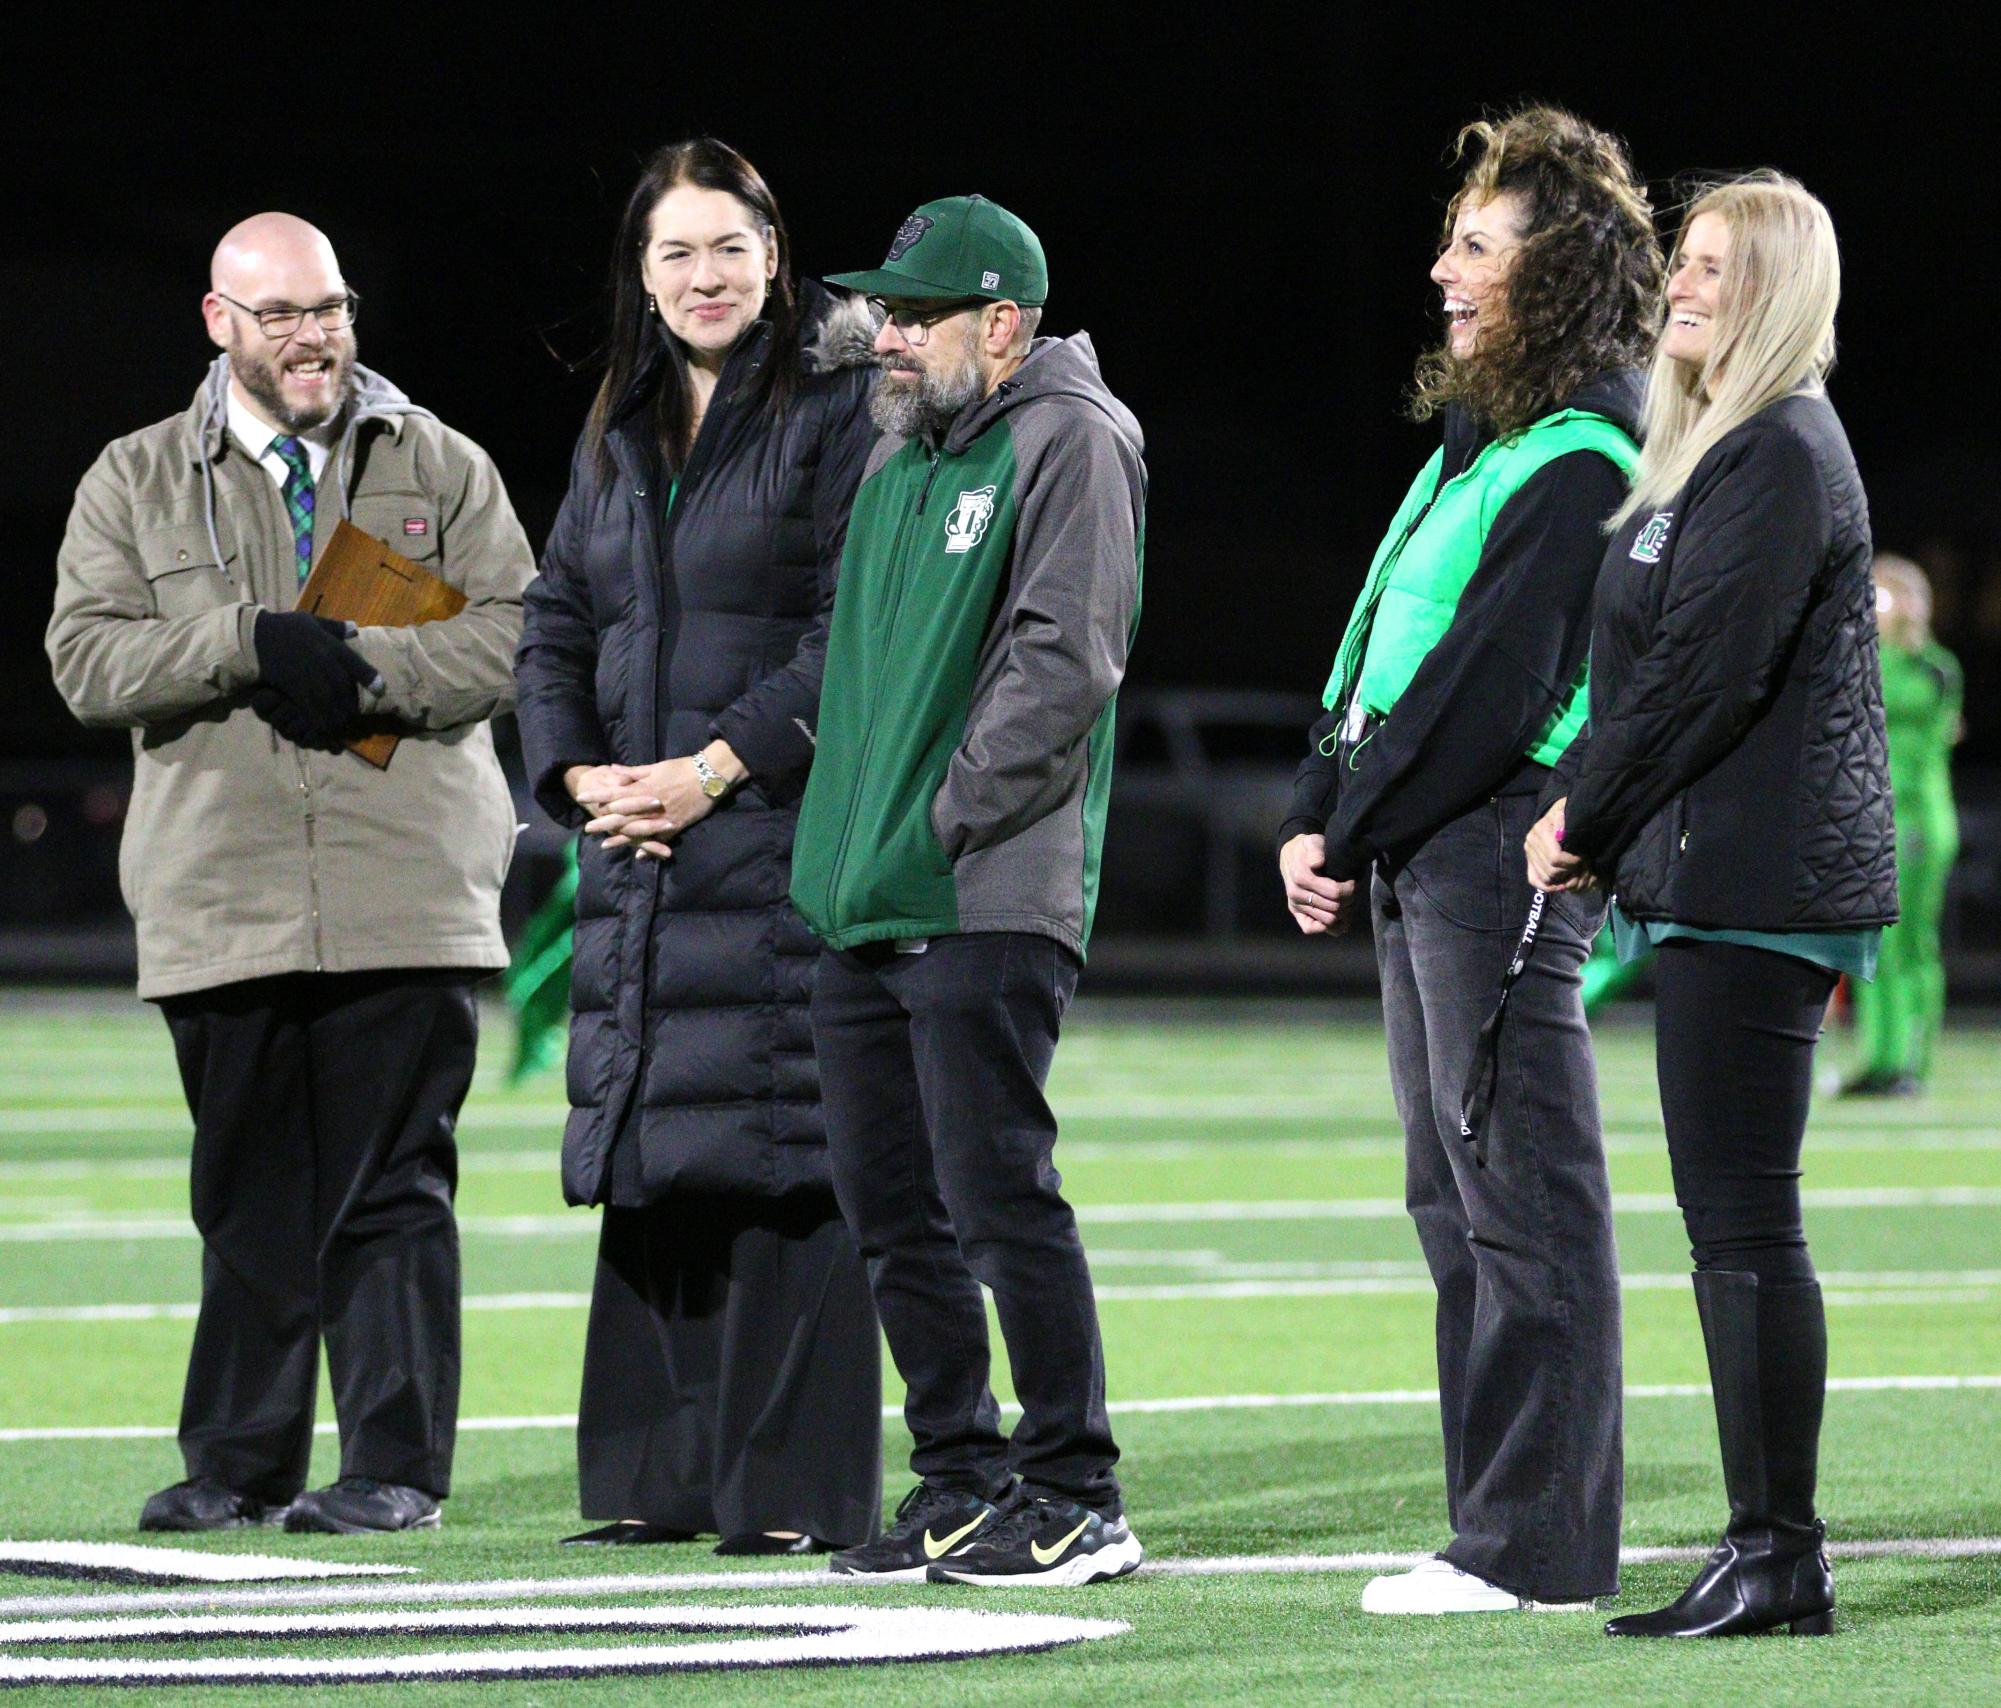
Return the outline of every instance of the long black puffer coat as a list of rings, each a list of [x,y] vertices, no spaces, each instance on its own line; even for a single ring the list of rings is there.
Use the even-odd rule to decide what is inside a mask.
[[[1583,855],[1613,887],[1626,914],[1705,928],[1814,933],[1889,923],[1897,917],[1895,855],[1865,494],[1842,425],[1824,395],[1795,394],[1769,406],[1717,442],[1667,507],[1634,515],[1611,539],[1594,599],[1589,728],[1561,761],[1544,800],[1567,794],[1565,850]]]
[[[573,764],[650,763],[726,739],[752,776],[676,840],[671,861],[641,860],[587,836],[580,851],[563,1179],[571,1203],[600,1202],[611,1189],[606,1161],[635,1096],[645,1197],[678,1190],[776,1195],[829,1183],[807,1004],[819,945],[787,901],[797,807],[812,754],[827,628],[849,508],[875,434],[866,409],[873,376],[865,317],[810,288],[806,377],[780,417],[737,396],[764,357],[771,331],[760,322],[730,356],[673,498],[638,409],[648,394],[642,385],[607,435],[618,478],[603,483],[579,444],[568,492],[529,591],[517,663],[519,725],[531,784],[545,811],[573,828],[585,820],[561,783]]]

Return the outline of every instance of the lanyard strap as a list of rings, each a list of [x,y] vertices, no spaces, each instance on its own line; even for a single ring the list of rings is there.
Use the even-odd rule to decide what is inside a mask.
[[[1460,1138],[1473,1146],[1476,1163],[1483,1168],[1487,1165],[1487,1122],[1498,1081],[1498,1043],[1508,998],[1534,950],[1547,901],[1547,892],[1535,889],[1522,935],[1503,977],[1498,1003],[1480,1029],[1461,1100]]]

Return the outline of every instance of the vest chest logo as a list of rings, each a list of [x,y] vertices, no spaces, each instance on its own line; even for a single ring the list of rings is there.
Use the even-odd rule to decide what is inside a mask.
[[[1630,560],[1650,564],[1658,564],[1665,547],[1674,516],[1672,511],[1661,511],[1653,514],[1639,532],[1629,553]]]
[[[979,488],[961,492],[954,508],[945,523],[945,550],[949,553],[966,553],[979,543],[992,517],[997,489],[996,485],[990,484]]]

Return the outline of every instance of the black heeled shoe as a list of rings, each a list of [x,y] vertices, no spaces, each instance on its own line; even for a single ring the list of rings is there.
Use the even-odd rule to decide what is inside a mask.
[[[1831,1571],[1823,1547],[1825,1528],[1818,1520],[1801,1535],[1798,1527],[1785,1525],[1727,1531],[1694,1581],[1671,1606],[1656,1611],[1613,1618],[1604,1629],[1614,1637],[1719,1637],[1756,1635],[1784,1628],[1794,1635],[1829,1635],[1833,1628],[1834,1591]]]
[[[725,1538],[712,1549],[717,1556],[802,1556],[829,1552],[831,1545],[805,1533],[795,1537],[781,1537],[759,1532]]]
[[[640,1546],[693,1541],[695,1533],[675,1529],[641,1520],[622,1520],[561,1539],[561,1545]]]

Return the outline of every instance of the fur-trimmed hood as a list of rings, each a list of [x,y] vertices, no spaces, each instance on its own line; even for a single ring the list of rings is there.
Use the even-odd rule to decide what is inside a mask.
[[[825,373],[847,368],[873,367],[876,362],[874,347],[876,329],[864,297],[853,293],[834,292],[807,280],[802,287],[802,350],[808,371]]]

